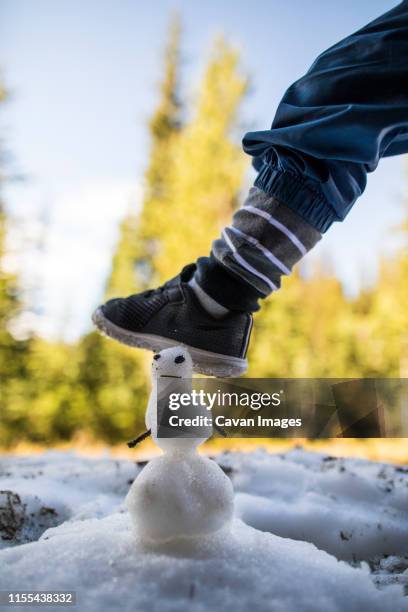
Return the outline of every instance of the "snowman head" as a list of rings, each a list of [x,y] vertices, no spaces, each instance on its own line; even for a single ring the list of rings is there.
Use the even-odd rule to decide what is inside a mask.
[[[177,346],[160,351],[153,356],[152,365],[152,376],[154,380],[161,378],[192,378],[192,365],[193,367],[191,356],[185,347]]]

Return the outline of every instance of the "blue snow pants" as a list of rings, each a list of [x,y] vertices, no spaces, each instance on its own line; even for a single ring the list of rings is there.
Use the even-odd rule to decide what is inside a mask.
[[[254,166],[259,171],[254,185],[284,203],[320,232],[325,232],[334,221],[342,221],[366,186],[367,173],[373,171],[381,158],[408,152],[408,0],[404,0],[398,6],[330,48],[318,57],[306,75],[289,87],[278,108],[270,130],[246,133],[243,140],[244,151],[254,157]]]

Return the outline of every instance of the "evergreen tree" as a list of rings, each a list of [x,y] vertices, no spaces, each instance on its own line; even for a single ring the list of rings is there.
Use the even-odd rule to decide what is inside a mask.
[[[181,106],[178,94],[180,54],[180,21],[176,14],[170,25],[169,37],[164,54],[164,73],[160,88],[160,97],[158,106],[149,123],[151,144],[149,161],[145,176],[145,193],[141,212],[138,216],[132,212],[125,217],[120,229],[120,237],[112,263],[112,268],[107,287],[107,298],[130,294],[153,285],[157,277],[153,265],[153,255],[159,247],[161,236],[169,229],[163,224],[165,208],[171,207],[169,189],[169,183],[173,170],[173,162],[177,138],[181,129]]]
[[[21,305],[18,280],[17,276],[6,271],[4,263],[6,252],[7,218],[5,207],[2,200],[1,188],[4,180],[3,166],[1,163],[0,170],[0,390],[0,442],[7,444],[14,440],[19,431],[25,430],[25,412],[26,408],[22,399],[21,386],[26,374],[26,363],[27,342],[19,341],[13,336],[10,330],[12,323],[20,313]],[[6,100],[6,91],[0,82],[0,105]],[[0,150],[0,164],[2,161],[2,150]]]
[[[181,132],[175,148],[170,188],[170,206],[162,207],[159,222],[160,231],[158,245],[153,255],[153,264],[161,282],[178,273],[182,266],[209,252],[212,240],[218,235],[222,226],[228,222],[236,205],[247,161],[239,145],[234,138],[237,128],[239,108],[247,87],[247,82],[239,70],[239,54],[221,39],[215,42],[199,92],[195,110],[190,121]]]
[[[20,304],[18,294],[18,284],[16,276],[6,272],[4,265],[4,261],[6,245],[6,241],[7,223],[5,207],[1,197],[2,195],[0,191],[0,331],[3,340],[11,335],[7,330],[9,322],[16,317],[19,312]],[[6,93],[0,82],[0,105],[5,101]],[[0,166],[0,190],[4,179],[3,168]],[[2,160],[2,152],[0,149],[0,163]]]

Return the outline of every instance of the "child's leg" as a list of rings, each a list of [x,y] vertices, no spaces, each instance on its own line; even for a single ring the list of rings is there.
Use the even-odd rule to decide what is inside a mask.
[[[365,187],[367,173],[374,170],[381,157],[408,152],[408,12],[407,0],[373,22],[332,47],[318,57],[307,74],[288,89],[278,109],[270,130],[248,133],[243,140],[244,150],[254,157],[254,164],[259,172],[255,185],[259,190],[252,190],[242,209],[234,217],[233,222],[214,243],[210,257],[199,259],[195,280],[208,295],[223,306],[233,310],[258,310],[257,300],[280,288],[280,275],[289,273],[293,265],[311,248],[334,221],[343,220]]]

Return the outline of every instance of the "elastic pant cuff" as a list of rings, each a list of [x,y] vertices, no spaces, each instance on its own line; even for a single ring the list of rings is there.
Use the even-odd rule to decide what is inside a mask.
[[[309,180],[302,176],[286,171],[279,170],[265,164],[259,173],[255,181],[254,185],[270,196],[274,197],[300,215],[304,220],[321,233],[326,232],[334,221],[341,221],[341,219],[333,208],[326,200],[316,187],[315,191]]]

